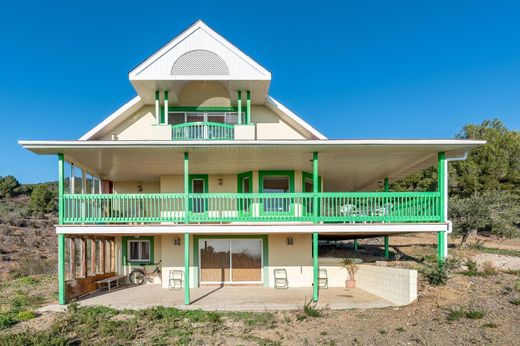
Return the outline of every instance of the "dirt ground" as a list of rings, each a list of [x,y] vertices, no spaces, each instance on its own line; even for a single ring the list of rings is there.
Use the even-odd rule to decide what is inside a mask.
[[[418,300],[406,307],[363,310],[323,310],[320,317],[312,317],[302,311],[281,312],[273,313],[269,323],[253,324],[223,316],[223,322],[219,324],[190,324],[194,328],[188,338],[180,339],[174,336],[165,344],[222,345],[470,345],[519,345],[520,336],[520,270],[512,270],[484,276],[468,276],[461,273],[453,273],[445,286],[431,286],[420,276]],[[399,263],[417,263],[422,257],[436,254],[436,235],[397,236],[390,239],[392,255],[399,254]],[[35,319],[17,324],[4,333],[47,331],[60,322],[65,313],[44,314]],[[382,259],[382,244],[380,240],[373,239],[361,243],[357,255],[368,261]],[[135,339],[124,342],[120,344],[156,344],[151,338],[152,330],[147,328],[163,328],[160,322],[154,323],[154,327],[142,325],[142,319],[138,318],[139,329],[147,331],[137,335]],[[520,251],[520,244],[517,240],[509,241],[485,240],[486,246]],[[452,247],[449,254],[462,260],[480,254],[474,249],[461,250]],[[79,344],[106,343],[106,339],[100,339],[97,331],[92,340],[75,336],[75,342]],[[338,256],[345,253],[337,249],[330,249],[329,255],[336,251]],[[116,318],[133,320],[125,314]],[[453,240],[454,245],[460,240]],[[352,246],[346,243],[345,248]]]

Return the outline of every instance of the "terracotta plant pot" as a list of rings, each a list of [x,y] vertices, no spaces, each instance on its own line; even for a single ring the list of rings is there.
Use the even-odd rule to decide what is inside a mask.
[[[345,281],[346,287],[347,288],[355,288],[356,286],[356,280],[347,280]]]

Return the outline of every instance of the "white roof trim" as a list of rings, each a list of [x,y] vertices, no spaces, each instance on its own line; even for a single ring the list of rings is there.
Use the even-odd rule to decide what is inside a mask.
[[[202,29],[203,30],[228,49],[237,55],[259,72],[264,75],[266,80],[271,80],[271,73],[243,52],[237,47],[231,43],[208,26],[200,19],[183,32],[165,45],[129,72],[129,79],[134,80],[139,79],[138,75],[165,54],[197,30]]]
[[[80,138],[79,140],[84,141],[92,139],[93,137],[102,132],[106,128],[110,126],[114,127],[116,126],[126,119],[128,115],[144,105],[141,101],[141,96],[137,96],[118,109],[105,119],[95,127]]]
[[[270,109],[290,123],[292,125],[298,125],[311,134],[316,138],[314,139],[326,140],[327,138],[313,127],[306,122],[279,102],[270,96],[267,96],[265,105]]]
[[[183,233],[187,232],[191,234],[228,234],[233,233],[256,234],[279,234],[300,233],[304,234],[318,232],[321,234],[346,234],[350,233],[377,234],[393,234],[448,231],[449,227],[448,223],[384,224],[303,224],[299,223],[275,224],[256,223],[254,224],[199,225],[194,224],[186,225],[169,225],[165,224],[157,225],[66,225],[56,225],[56,234],[162,234]]]

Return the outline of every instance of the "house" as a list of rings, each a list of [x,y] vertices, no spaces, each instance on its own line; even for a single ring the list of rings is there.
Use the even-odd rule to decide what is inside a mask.
[[[57,155],[59,177],[59,222],[57,226],[59,269],[59,300],[62,305],[70,298],[92,291],[97,281],[117,275],[128,275],[134,268],[144,266],[151,272],[160,261],[163,273],[151,280],[166,289],[171,285],[170,275],[179,275],[186,305],[190,303],[190,289],[206,284],[275,285],[275,269],[284,269],[291,287],[313,287],[313,300],[319,299],[318,240],[384,237],[387,256],[390,235],[420,232],[437,232],[439,260],[447,256],[447,234],[452,230],[447,215],[447,165],[449,160],[464,158],[468,151],[485,142],[459,139],[381,140],[329,139],[270,95],[271,73],[202,22],[198,21],[141,63],[128,74],[137,95],[78,140],[62,141],[19,141],[23,147],[39,155]],[[438,167],[438,189],[434,192],[389,192],[389,184],[433,165]],[[330,267],[329,286],[342,285],[346,274]]]

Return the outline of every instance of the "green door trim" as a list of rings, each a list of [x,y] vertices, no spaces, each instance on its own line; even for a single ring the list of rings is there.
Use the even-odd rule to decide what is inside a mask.
[[[199,287],[200,283],[199,278],[199,239],[261,239],[263,248],[262,250],[263,264],[262,262],[263,270],[263,281],[264,287],[269,287],[269,256],[268,235],[193,235],[193,259],[194,277],[193,279],[195,287]]]
[[[188,191],[190,195],[193,194],[193,180],[202,180],[204,181],[203,194],[207,194],[209,189],[209,181],[208,174],[189,174],[189,176]],[[208,199],[204,197],[204,211],[205,212],[201,214],[204,214],[208,212]],[[192,209],[193,202],[191,198],[189,200],[189,207],[190,213],[193,213]]]
[[[311,179],[309,180],[313,181],[313,174],[308,172],[302,171],[302,192],[305,192],[305,180],[307,179]],[[322,177],[320,176],[318,176],[318,192],[322,192]]]
[[[252,170],[247,172],[237,174],[237,192],[239,193],[243,193],[243,189],[242,180],[244,178],[249,178],[249,188],[250,192],[248,193],[252,193],[253,189],[253,174]]]

